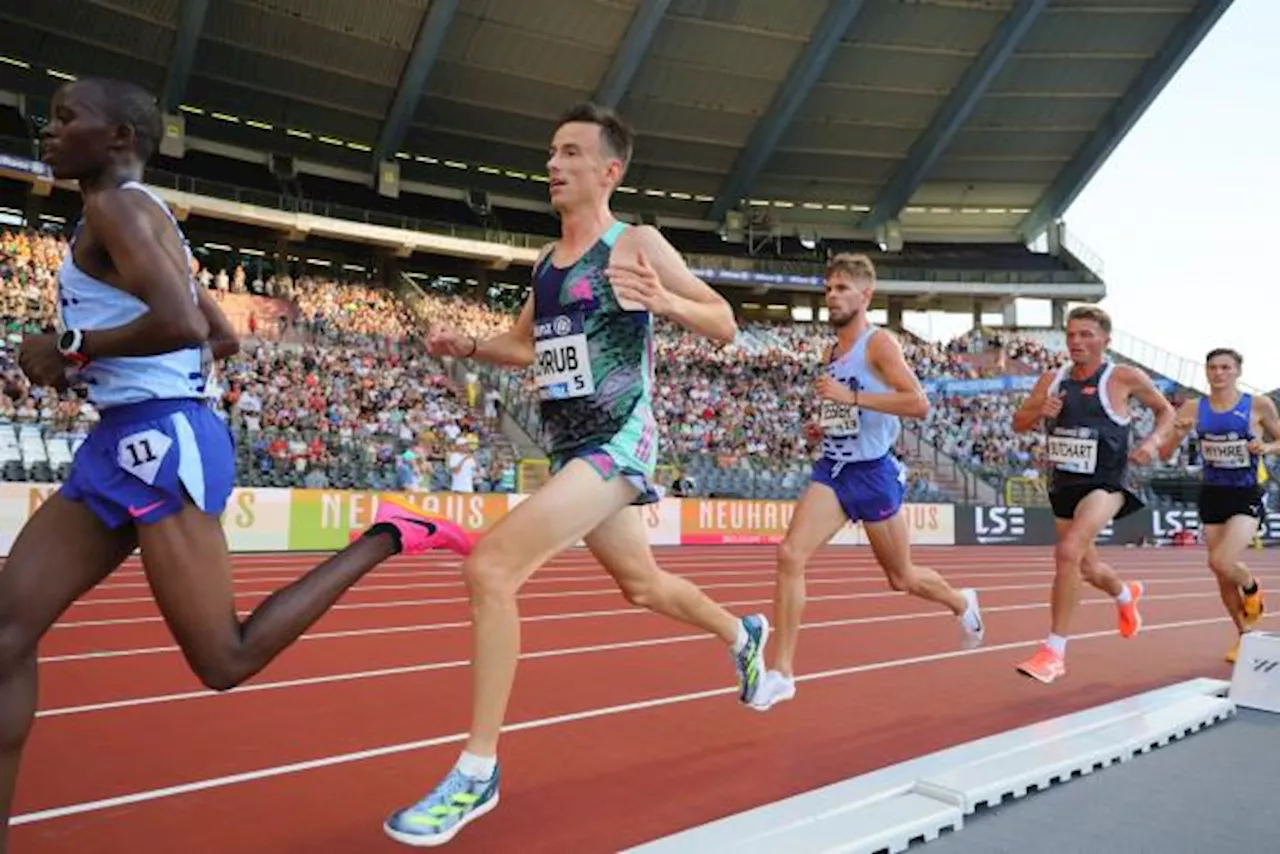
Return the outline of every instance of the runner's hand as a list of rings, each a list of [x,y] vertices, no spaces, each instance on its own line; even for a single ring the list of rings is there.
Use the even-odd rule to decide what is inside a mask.
[[[1063,399],[1060,395],[1046,397],[1041,409],[1041,417],[1048,419],[1056,418],[1061,413],[1063,406]]]
[[[1158,449],[1155,444],[1149,441],[1145,441],[1131,452],[1130,456],[1130,460],[1136,464],[1144,466],[1151,465],[1158,455]]]
[[[61,391],[69,387],[68,368],[74,367],[58,349],[57,344],[58,336],[54,334],[25,335],[19,347],[19,365],[22,371],[33,384],[43,386],[51,386]]]
[[[473,354],[477,342],[473,336],[465,335],[450,327],[444,326],[433,326],[428,334],[427,345],[428,353],[433,356],[449,356],[459,358],[466,358]]]
[[[853,392],[843,383],[824,373],[816,382],[816,390],[821,398],[842,404],[852,405],[855,401]]]
[[[674,304],[674,297],[662,284],[657,272],[648,263],[643,252],[637,252],[635,262],[611,261],[605,272],[619,302],[639,304],[654,315],[665,316],[671,314]]]

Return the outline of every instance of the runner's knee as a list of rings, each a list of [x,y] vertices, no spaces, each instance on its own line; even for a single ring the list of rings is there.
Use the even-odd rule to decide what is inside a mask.
[[[1229,578],[1235,573],[1237,562],[1233,557],[1224,550],[1220,549],[1210,550],[1209,559],[1209,567],[1216,574],[1224,578]]]
[[[628,576],[618,580],[619,587],[626,600],[634,606],[649,609],[656,602],[659,583],[658,573],[645,573],[641,575]]]
[[[810,552],[800,547],[793,541],[785,538],[778,546],[776,558],[778,570],[782,575],[797,577],[803,577],[805,567],[810,556]]]
[[[493,537],[487,537],[479,540],[463,564],[463,574],[473,603],[498,599],[514,599],[519,588],[520,559],[517,552]]]
[[[1074,566],[1079,571],[1085,571],[1084,564],[1089,552],[1090,544],[1082,537],[1074,532],[1068,532],[1060,540],[1055,549],[1055,557],[1059,570],[1064,566]]]
[[[211,644],[201,649],[183,650],[189,665],[196,676],[210,690],[222,692],[236,688],[245,681],[251,674],[238,647],[227,644]]]

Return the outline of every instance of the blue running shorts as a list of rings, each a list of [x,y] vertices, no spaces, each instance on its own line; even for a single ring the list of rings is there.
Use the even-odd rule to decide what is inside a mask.
[[[69,500],[83,503],[113,530],[127,524],[153,524],[181,510],[188,499],[207,514],[221,515],[231,494],[235,476],[234,441],[227,425],[200,399],[158,399],[108,408],[77,452],[60,494]]]
[[[893,517],[901,508],[905,498],[907,471],[892,453],[878,459],[866,461],[844,462],[823,457],[814,466],[811,481],[826,485],[833,490],[850,521],[869,523],[883,522]]]

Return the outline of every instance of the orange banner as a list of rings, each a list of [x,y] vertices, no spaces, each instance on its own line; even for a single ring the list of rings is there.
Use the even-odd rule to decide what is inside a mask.
[[[781,542],[791,521],[795,506],[794,502],[754,500],[685,499],[681,507],[681,543],[705,545],[714,544],[756,544]]]

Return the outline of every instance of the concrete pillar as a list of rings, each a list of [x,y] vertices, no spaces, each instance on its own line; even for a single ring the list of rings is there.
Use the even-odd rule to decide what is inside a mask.
[[[1066,300],[1056,300],[1052,300],[1051,307],[1052,315],[1051,326],[1056,329],[1064,329],[1066,324],[1067,304]]]
[[[1017,319],[1017,315],[1016,302],[1011,300],[1003,307],[1003,320],[1004,326],[1011,328],[1016,328],[1018,324]]]
[[[890,296],[888,300],[887,313],[888,327],[893,330],[899,330],[903,329],[903,317],[905,306],[905,298],[897,296]]]

